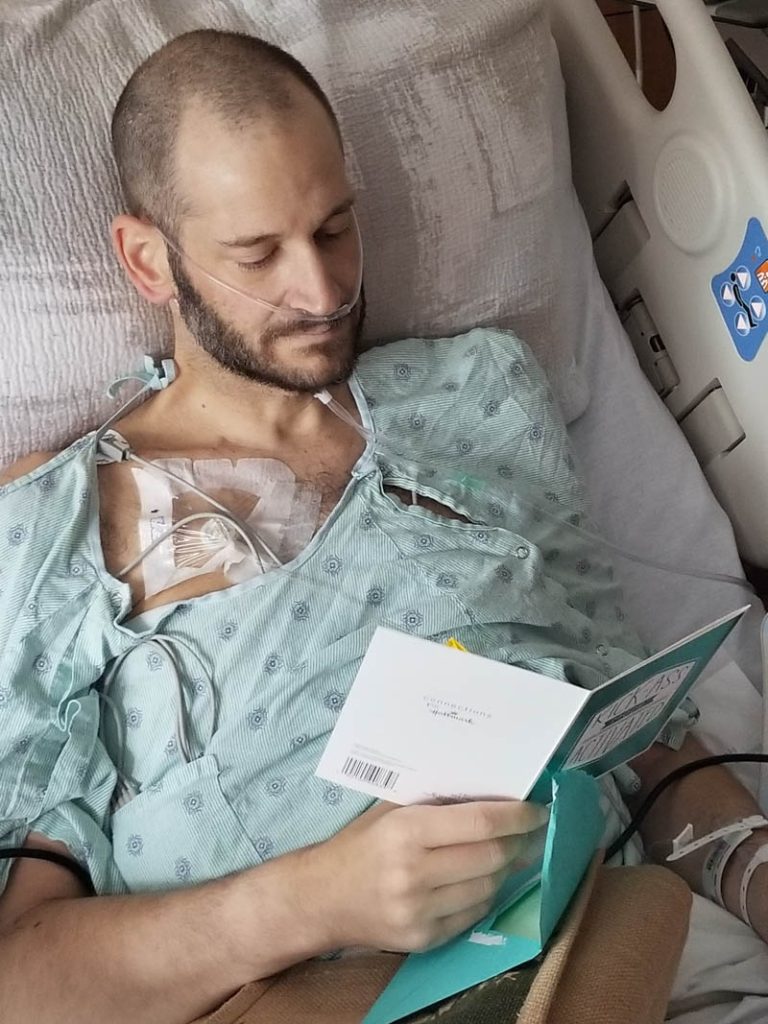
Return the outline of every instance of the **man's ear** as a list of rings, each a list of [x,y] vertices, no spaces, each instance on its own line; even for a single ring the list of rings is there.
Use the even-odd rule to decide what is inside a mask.
[[[164,305],[175,297],[175,286],[168,264],[165,243],[159,231],[146,221],[128,214],[120,214],[112,220],[111,231],[112,242],[120,263],[139,294],[153,304]]]

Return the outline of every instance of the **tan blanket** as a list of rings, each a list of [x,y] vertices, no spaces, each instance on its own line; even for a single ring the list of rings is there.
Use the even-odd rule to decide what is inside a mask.
[[[605,869],[595,861],[545,958],[485,982],[437,1006],[408,1017],[409,1024],[588,1024],[662,1024],[667,1003],[688,930],[691,895],[685,883],[663,867],[649,866]],[[273,977],[247,985],[213,1013],[193,1024],[358,1024],[402,962],[400,954],[381,954],[338,961],[307,961]]]

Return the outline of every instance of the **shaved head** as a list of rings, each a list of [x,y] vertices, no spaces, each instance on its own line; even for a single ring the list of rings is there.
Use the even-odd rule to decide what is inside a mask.
[[[179,222],[187,211],[190,200],[180,186],[175,158],[176,144],[184,117],[197,110],[207,110],[232,129],[249,126],[260,120],[287,120],[295,110],[297,89],[307,90],[322,104],[341,143],[336,117],[324,92],[307,69],[287,52],[261,39],[249,35],[201,29],[175,38],[149,57],[133,74],[116,104],[111,127],[113,151],[128,212],[150,221],[174,238]]]
[[[337,121],[325,95],[307,70],[284,50],[251,36],[204,30],[181,35],[150,56],[131,77],[118,102],[112,122],[113,146],[128,213],[117,218],[118,254],[131,276],[152,294],[160,279],[165,303],[174,297],[174,357],[183,363],[290,392],[311,392],[348,379],[356,357],[365,308],[359,291],[362,255]],[[343,317],[318,323],[341,308],[351,301],[355,304]]]

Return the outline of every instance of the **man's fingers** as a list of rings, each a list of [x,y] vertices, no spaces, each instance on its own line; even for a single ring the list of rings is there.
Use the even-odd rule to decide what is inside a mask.
[[[547,808],[532,803],[517,801],[474,801],[460,804],[417,807],[413,820],[417,840],[425,847],[432,849],[469,843],[483,842],[506,836],[527,834],[541,827],[548,819],[549,813]]]
[[[458,884],[443,886],[432,891],[430,901],[430,909],[433,915],[440,918],[450,917],[493,901],[506,876],[505,870]]]
[[[425,863],[425,882],[434,887],[450,885],[493,874],[500,871],[507,871],[508,867],[525,855],[527,844],[527,836],[506,836],[480,843],[468,843],[457,846],[448,846],[432,849],[427,853]]]
[[[441,945],[448,940],[460,934],[483,919],[491,911],[492,901],[490,900],[457,914],[442,918],[435,922],[432,940],[427,948],[431,949]]]

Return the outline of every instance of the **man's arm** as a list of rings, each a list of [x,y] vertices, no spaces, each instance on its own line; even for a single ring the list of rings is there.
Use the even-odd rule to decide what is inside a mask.
[[[695,892],[702,893],[702,866],[712,847],[708,846],[669,864],[663,859],[671,850],[671,843],[689,823],[694,827],[694,838],[741,819],[762,813],[756,802],[744,786],[723,766],[712,766],[695,772],[672,784],[656,801],[640,829],[649,856],[671,868],[684,878]],[[642,791],[627,802],[634,812],[650,790],[666,775],[676,767],[711,755],[696,739],[689,734],[679,752],[657,744],[631,764],[642,780]],[[723,878],[723,895],[726,906],[736,916],[740,916],[739,889],[744,870],[756,849],[768,842],[768,827],[756,832],[737,849],[728,863]],[[749,912],[756,931],[768,942],[768,864],[763,864],[756,870],[749,887]]]
[[[185,1024],[216,1006],[239,987],[325,951],[356,945],[407,951],[427,948],[465,930],[488,913],[511,862],[527,856],[527,834],[541,827],[546,817],[534,804],[496,801],[439,806],[399,807],[376,805],[331,839],[220,880],[166,894],[84,898],[76,880],[64,868],[28,860],[17,860],[0,906],[0,1021],[4,1024],[59,1024],[60,1020],[92,1024]],[[61,849],[38,836],[31,842]]]
[[[23,859],[16,861],[0,907],[0,1018],[4,1023],[76,1021],[81,1023],[184,1024],[218,1005],[243,984],[321,952],[322,942],[309,915],[303,915],[293,896],[295,882],[290,856],[230,877],[190,889],[161,894],[87,898],[77,878],[51,862]],[[67,852],[65,848],[41,837],[30,837],[27,845]]]
[[[0,896],[0,1020],[5,1024],[76,1020],[81,1023],[184,1024],[216,1006],[244,984],[321,952],[325,934],[314,927],[311,915],[302,915],[293,894],[298,880],[290,856],[244,873],[190,889],[155,895],[89,898],[73,874],[51,862],[19,858],[13,865],[6,890]],[[0,486],[6,485],[49,461],[56,452],[34,452],[0,472]],[[24,845],[70,855],[66,846],[32,834]]]

